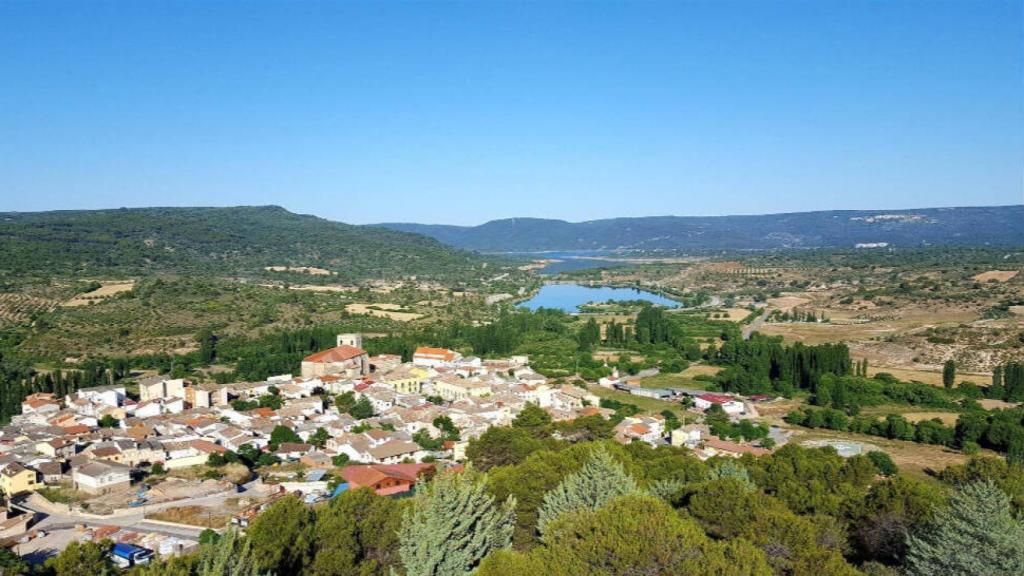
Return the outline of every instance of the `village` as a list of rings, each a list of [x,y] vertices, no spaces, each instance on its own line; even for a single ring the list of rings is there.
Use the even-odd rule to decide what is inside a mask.
[[[600,396],[575,383],[557,384],[531,369],[528,356],[491,359],[464,357],[453,350],[420,347],[406,363],[397,355],[370,356],[362,347],[361,334],[340,334],[335,347],[305,357],[299,376],[279,375],[263,381],[216,384],[153,376],[139,380],[137,398],[130,397],[124,385],[87,388],[65,398],[38,392],[23,400],[22,413],[0,432],[0,487],[8,503],[0,519],[0,539],[13,544],[18,554],[36,563],[60,552],[71,540],[114,540],[114,561],[125,567],[195,550],[205,529],[170,514],[177,510],[230,511],[229,522],[243,530],[258,513],[283,494],[297,494],[313,506],[351,488],[368,487],[380,495],[399,497],[411,494],[417,482],[445,468],[462,466],[469,442],[494,426],[507,426],[531,404],[544,410],[556,423],[594,415],[611,420],[616,411],[602,406]],[[618,441],[690,447],[700,458],[768,454],[769,448],[734,442],[711,435],[700,414],[716,405],[733,420],[757,415],[754,403],[768,398],[743,398],[700,391],[643,388],[615,373],[597,385],[645,397],[684,402],[694,416],[686,425],[668,426],[664,415],[643,413],[617,418],[613,436]],[[197,476],[189,470],[209,469],[214,464],[237,463],[244,457],[261,473],[232,477],[219,473]]]

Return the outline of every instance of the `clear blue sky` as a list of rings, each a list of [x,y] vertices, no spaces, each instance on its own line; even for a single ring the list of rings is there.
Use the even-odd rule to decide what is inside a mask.
[[[292,210],[355,223],[390,221],[473,224],[500,217],[535,216],[580,220],[627,215],[705,215],[834,209],[1011,204],[1024,203],[1024,96],[1022,2],[1016,1],[906,1],[514,2],[122,2],[7,0],[0,3],[0,210],[24,211],[121,206],[279,204]]]

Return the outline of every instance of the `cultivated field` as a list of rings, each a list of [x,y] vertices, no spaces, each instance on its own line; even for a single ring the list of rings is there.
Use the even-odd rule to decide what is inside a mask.
[[[89,292],[77,295],[61,305],[68,307],[73,307],[84,306],[110,297],[123,292],[131,291],[135,285],[135,281],[124,281],[112,282],[100,281],[101,285],[100,287]]]
[[[993,270],[978,274],[972,277],[973,280],[977,282],[985,282],[989,281],[1006,282],[1017,276],[1018,271],[1011,271]]]
[[[347,305],[345,309],[350,313],[355,314],[383,317],[398,321],[405,322],[416,320],[423,317],[423,314],[412,312],[402,311],[404,307],[398,304],[384,303],[367,304],[363,303],[353,303]]]

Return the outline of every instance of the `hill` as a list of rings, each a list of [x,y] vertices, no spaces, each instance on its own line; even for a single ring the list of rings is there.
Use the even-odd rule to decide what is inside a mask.
[[[438,278],[460,274],[483,264],[478,256],[450,248],[434,240],[411,233],[372,227],[350,225],[293,213],[277,206],[212,208],[151,208],[25,213],[0,213],[0,278],[39,274],[94,275],[133,275],[153,272],[230,275],[264,274],[266,267],[321,267],[333,273],[331,281],[412,276]]]
[[[608,219],[573,223],[560,220],[521,218],[497,220],[473,227],[395,223],[379,224],[382,228],[423,234],[458,248],[488,252],[585,250],[661,250],[684,251],[780,249],[789,248],[850,248],[858,244],[885,243],[896,246],[1024,246],[1024,205],[996,207],[936,208],[907,210],[867,211],[827,211],[747,216],[691,217],[670,216]]]

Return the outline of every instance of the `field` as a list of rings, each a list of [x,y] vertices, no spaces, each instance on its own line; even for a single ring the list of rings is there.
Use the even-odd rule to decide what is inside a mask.
[[[961,453],[944,447],[897,440],[890,440],[885,438],[846,432],[839,432],[821,429],[810,430],[796,429],[791,442],[799,443],[810,440],[841,440],[852,441],[875,446],[890,455],[900,471],[919,478],[930,478],[930,473],[940,471],[951,465],[963,464],[968,458]]]
[[[980,282],[996,281],[999,282],[1006,282],[1017,276],[1018,271],[1011,271],[993,270],[978,274],[972,277],[973,281]]]
[[[263,269],[270,272],[288,272],[303,273],[318,276],[327,276],[335,274],[335,273],[329,270],[322,268],[303,266],[296,267],[290,266],[268,266]]]
[[[353,314],[383,317],[402,322],[407,322],[418,319],[423,317],[423,314],[405,311],[401,305],[385,303],[368,304],[362,303],[353,303],[346,306],[346,311]]]
[[[665,401],[637,396],[622,391],[605,388],[597,385],[589,385],[589,391],[602,398],[609,398],[624,403],[633,404],[640,408],[642,411],[653,414],[659,413],[665,410],[670,410],[682,419],[688,412],[678,403]]]
[[[0,325],[7,323],[15,324],[25,322],[31,319],[33,315],[42,312],[48,312],[53,310],[59,305],[59,301],[22,293],[10,292],[0,293]]]
[[[135,281],[100,281],[101,286],[89,292],[77,295],[66,302],[61,306],[72,307],[85,306],[121,293],[131,291],[135,285]]]

